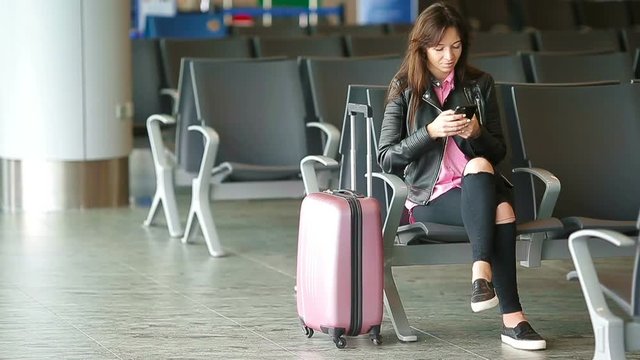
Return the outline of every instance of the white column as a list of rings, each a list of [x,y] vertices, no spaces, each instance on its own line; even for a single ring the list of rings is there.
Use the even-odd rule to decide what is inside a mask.
[[[6,210],[55,210],[59,209],[126,205],[128,199],[128,156],[132,147],[131,116],[131,64],[129,33],[130,0],[63,0],[29,1],[0,0],[0,44],[4,54],[0,58],[0,166],[0,206]]]

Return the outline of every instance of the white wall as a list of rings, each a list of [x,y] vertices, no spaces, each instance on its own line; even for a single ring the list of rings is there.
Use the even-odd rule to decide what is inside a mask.
[[[94,1],[86,0],[11,1],[0,0],[0,36],[3,53],[0,57],[0,78],[2,82],[0,97],[0,157],[15,160],[47,160],[78,161],[107,159],[127,156],[131,149],[131,120],[127,115],[131,98],[131,82],[130,47],[128,38],[129,22],[129,0]],[[121,119],[116,116],[118,112],[124,115]]]

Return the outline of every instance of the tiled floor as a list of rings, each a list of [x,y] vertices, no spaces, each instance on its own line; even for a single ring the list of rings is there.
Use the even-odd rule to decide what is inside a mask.
[[[0,213],[0,359],[336,359],[588,359],[592,357],[594,342],[590,323],[578,283],[565,281],[565,273],[572,268],[570,261],[545,262],[541,269],[519,269],[522,301],[535,328],[548,339],[548,350],[540,352],[517,351],[499,342],[500,321],[496,311],[472,315],[469,306],[469,265],[400,268],[395,270],[400,292],[419,341],[414,343],[401,343],[396,339],[390,322],[385,318],[382,330],[384,344],[375,347],[366,337],[349,339],[347,348],[339,351],[324,333],[307,340],[298,324],[294,294],[296,242],[299,200],[213,202],[213,207],[220,237],[229,255],[223,258],[210,258],[200,235],[196,243],[182,244],[179,239],[170,238],[165,227],[145,228],[141,225],[148,209],[143,207],[57,212],[41,214]],[[602,265],[611,270],[630,265],[628,261],[606,260]],[[182,219],[186,216],[189,197],[186,191],[179,196]],[[628,354],[628,359],[640,359],[640,353]]]

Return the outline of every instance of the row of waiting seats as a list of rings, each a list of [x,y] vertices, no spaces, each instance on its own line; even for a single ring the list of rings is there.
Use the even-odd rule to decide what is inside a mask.
[[[357,37],[275,38],[243,38],[200,40],[183,40],[171,39],[153,40],[135,39],[132,43],[134,84],[135,124],[141,125],[150,114],[169,111],[163,104],[157,93],[163,88],[177,88],[180,68],[180,59],[187,57],[218,58],[247,58],[281,56],[293,57],[302,56],[317,56],[336,57],[353,56],[400,55],[406,50],[406,38],[402,35],[381,38]],[[640,46],[640,32],[624,31],[593,31],[585,33],[575,32],[539,32],[537,38],[541,41],[534,47],[530,33],[491,34],[487,33],[477,33],[472,41],[476,41],[472,53],[477,64],[497,62],[500,66],[503,60],[493,60],[497,55],[504,56],[518,52],[596,52],[601,53],[626,51],[632,59],[635,49]],[[625,34],[625,48],[621,44],[619,34]],[[526,81],[536,81],[529,74]],[[517,62],[517,59],[512,59],[508,62]]]
[[[491,74],[496,81],[531,83],[565,83],[591,81],[614,80],[625,82],[640,77],[638,62],[639,62],[640,49],[634,52],[594,53],[523,53],[512,55],[502,55],[470,56],[469,63]]]
[[[179,167],[189,173],[196,173],[199,169],[203,148],[202,142],[198,136],[187,131],[190,125],[206,125],[216,129],[221,135],[220,149],[215,166],[225,163],[226,180],[244,181],[266,179],[273,180],[296,179],[296,161],[307,154],[323,154],[335,158],[341,127],[344,108],[343,100],[349,84],[368,83],[385,86],[398,68],[401,58],[386,58],[328,58],[221,60],[183,58],[178,101],[174,116],[178,123],[175,140],[176,155]],[[323,124],[324,135],[313,129],[304,129],[310,122]],[[597,80],[629,81],[605,77]],[[597,67],[588,75],[592,75],[598,69],[608,69],[608,67]],[[571,81],[595,81],[592,79],[578,79]],[[281,144],[288,144],[287,149],[282,149]],[[248,142],[243,139],[259,139]],[[292,89],[292,94],[283,91]]]
[[[233,119],[233,121],[220,123],[216,128],[230,134],[227,138],[235,141],[222,141],[217,163],[231,162],[236,163],[236,171],[226,180],[240,180],[247,176],[259,179],[269,173],[271,178],[296,178],[296,159],[310,153],[335,154],[335,145],[316,131],[305,130],[305,143],[287,150],[291,158],[284,156],[277,147],[284,140],[276,136],[271,146],[257,142],[251,146],[264,145],[261,149],[236,146],[236,140],[243,137],[245,128],[254,131],[248,122],[257,118],[264,122],[287,124],[294,128],[284,134],[295,133],[306,123],[313,121],[331,125],[339,132],[342,125],[343,100],[348,84],[366,83],[386,86],[401,63],[400,57],[370,58],[319,58],[292,59],[245,59],[212,60],[183,58],[175,118],[179,120],[175,143],[178,162],[181,169],[192,174],[198,171],[203,151],[203,145],[198,135],[187,131],[189,125],[208,124],[209,119]],[[564,57],[554,57],[546,62],[534,57],[532,73],[540,80],[550,82],[552,74],[560,74],[555,82],[564,83],[570,82],[607,80],[628,81],[633,77],[630,65],[625,68],[619,65],[628,60],[619,53],[600,55],[597,61],[588,56],[581,56],[568,63]],[[212,113],[206,116],[196,111],[193,78],[200,76],[191,72],[191,65],[194,61],[198,63],[211,62],[211,71],[219,71],[220,77],[209,85],[212,94],[217,91],[219,96],[211,96],[209,101],[224,101],[225,105],[236,108],[237,114],[232,114],[230,109],[225,110],[220,106],[212,108]],[[482,69],[493,73],[497,81],[524,82],[525,72],[521,62],[514,63],[512,57],[492,59],[493,64],[477,65]],[[301,91],[294,97],[282,97],[282,92],[271,90],[289,88],[294,86]],[[266,166],[256,169],[237,165],[250,163],[249,158],[255,165]],[[288,104],[293,110],[287,111],[272,104]],[[245,136],[256,136],[265,132],[249,133]],[[280,165],[276,172],[268,166]],[[209,103],[203,99],[201,103],[203,107]],[[558,60],[566,61],[561,67]],[[608,62],[602,57],[610,57]],[[513,72],[505,75],[506,70]]]
[[[186,131],[187,127],[205,119],[195,112],[193,100],[189,100],[195,82],[200,81],[199,75],[191,72],[191,63],[210,63],[211,71],[220,71],[221,77],[210,85],[212,90],[226,89],[223,96],[211,97],[212,101],[223,99],[228,106],[243,107],[243,98],[230,96],[228,92],[243,94],[252,105],[249,109],[237,109],[240,115],[234,116],[230,113],[212,115],[213,118],[242,118],[238,121],[250,121],[260,115],[264,121],[290,121],[300,126],[305,122],[315,121],[331,125],[338,130],[342,128],[343,100],[349,84],[372,84],[386,86],[395,73],[401,62],[399,57],[340,58],[304,57],[297,59],[276,58],[236,60],[210,60],[190,58],[183,58],[179,91],[180,95],[176,115],[181,120],[176,140],[180,151],[178,155],[179,164],[188,172],[196,172],[200,163],[201,143],[189,139],[195,136]],[[625,53],[570,56],[545,56],[538,54],[529,54],[530,68],[526,71],[522,55],[472,59],[471,63],[493,74],[496,81],[519,83],[567,83],[593,81],[611,81],[628,82],[634,78],[631,61]],[[266,111],[273,98],[273,90],[295,85],[300,87],[300,110],[297,102],[291,99],[287,102],[296,109],[291,111],[292,116],[285,117],[280,114],[281,109],[275,108],[271,114]],[[323,142],[319,135],[308,134],[307,150],[317,153],[321,152]],[[278,151],[265,149],[260,156],[267,156]],[[287,73],[282,73],[281,63],[288,63]],[[279,157],[275,154],[273,159],[263,164],[274,164]],[[237,130],[235,121],[227,125]],[[241,158],[246,159],[251,158],[252,151]],[[221,155],[231,154],[226,149]],[[279,100],[283,105],[287,97]],[[229,102],[229,97],[237,100]],[[336,153],[329,148],[328,153]]]
[[[630,54],[620,52],[603,54],[565,54],[561,55],[535,54],[506,55],[471,57],[470,62],[477,67],[492,74],[496,81],[542,83],[558,83],[611,80],[626,81],[638,77],[638,55],[633,62]],[[323,72],[313,78],[311,83],[305,83],[305,94],[312,94],[309,86],[326,85],[331,88],[325,96],[341,96],[344,92],[344,85],[350,81],[363,84],[368,79],[375,79],[376,85],[386,85],[394,75],[401,60],[399,57],[377,57],[345,58],[315,57],[313,58],[300,58],[300,74],[305,77],[308,68],[305,64],[309,61],[316,67],[322,67]],[[135,87],[134,97],[136,104],[137,123],[142,125],[149,115],[160,112],[159,82],[152,86],[137,83]],[[306,118],[318,117],[337,126],[335,106],[335,98],[316,107],[320,109],[329,108],[331,111],[313,110],[313,104],[322,101],[307,96]],[[254,61],[257,59],[246,59],[245,61]],[[163,111],[170,114],[170,109]]]
[[[352,35],[359,36],[380,36],[406,34],[412,26],[408,24],[385,24],[353,25],[343,24],[339,25],[319,24],[318,26],[310,27],[302,27],[293,25],[259,26],[233,26],[229,27],[229,36],[233,37],[240,36],[258,36],[262,37],[267,36],[286,37],[293,36],[297,37],[304,36]]]
[[[260,138],[244,147],[239,147],[231,141],[220,145],[219,162],[251,163],[262,165],[277,165],[293,167],[294,171],[279,175],[280,178],[296,178],[298,162],[305,154],[325,154],[335,156],[340,135],[345,94],[350,83],[365,83],[386,84],[394,75],[401,62],[399,57],[380,58],[306,58],[294,59],[278,58],[235,60],[220,60],[183,58],[176,115],[179,124],[176,134],[177,157],[179,165],[188,172],[197,172],[202,146],[198,139],[185,130],[190,125],[204,123],[227,133],[233,132],[231,139]],[[315,130],[305,130],[305,123],[316,122],[332,127],[322,136]],[[263,127],[270,128],[272,132],[259,130]],[[291,89],[292,94],[284,92]],[[196,92],[200,88],[208,89]],[[282,147],[283,142],[289,146]],[[218,77],[210,77],[215,73]],[[268,141],[274,142],[267,146]]]
[[[517,51],[532,52],[568,52],[572,51],[601,52],[631,51],[640,46],[640,30],[627,28],[613,28],[611,29],[583,30],[542,30],[494,33],[490,32],[475,32],[471,34],[471,53],[479,54],[486,53],[508,52],[512,53]]]
[[[640,134],[640,85],[631,83],[619,84],[603,83],[549,84],[519,84],[499,83],[497,87],[505,134],[510,144],[510,154],[501,165],[502,171],[513,180],[519,178],[514,187],[517,203],[519,241],[517,245],[517,256],[524,266],[540,266],[542,260],[571,258],[571,252],[580,251],[583,256],[573,256],[585,292],[596,293],[587,297],[596,332],[596,358],[623,358],[625,351],[640,351],[640,267],[640,248],[637,241],[640,200],[640,161],[634,161],[640,151],[640,143],[636,140]],[[392,273],[393,266],[438,265],[469,262],[471,250],[463,228],[432,223],[402,224],[401,219],[407,192],[403,181],[391,174],[382,174],[377,164],[373,164],[376,177],[385,181],[374,181],[373,194],[383,205],[385,264],[385,304],[399,339],[405,341],[415,340]],[[592,274],[585,275],[583,270],[593,266],[591,257],[636,256],[634,272],[615,274],[615,284],[625,284],[616,291],[607,286],[605,292],[617,302],[632,320],[625,328],[623,321],[602,308],[607,305],[597,297],[603,293]],[[340,161],[315,157],[304,158],[302,167],[307,193],[321,190],[316,181],[317,162],[340,168],[340,185],[349,187],[349,137],[342,141]],[[347,102],[367,104],[373,109],[374,145],[380,133],[385,101],[386,87],[351,85]],[[366,164],[365,122],[362,118],[357,121],[356,155],[360,164]],[[595,235],[610,239],[611,244],[594,241],[590,246],[591,251],[580,243]],[[357,168],[357,188],[365,188],[365,165]],[[532,175],[546,185],[543,196],[536,196]],[[522,216],[520,209],[524,206],[534,208],[528,215]],[[605,232],[583,229],[605,229],[619,232],[615,236]],[[345,113],[345,128],[350,125]]]
[[[511,149],[509,159],[501,167],[522,169],[511,175],[515,186],[520,238],[517,247],[517,258],[529,266],[539,266],[542,260],[570,258],[567,236],[576,229],[608,228],[631,234],[635,232],[635,220],[640,204],[640,187],[636,186],[640,175],[640,162],[636,161],[640,148],[640,102],[640,85],[633,83],[616,84],[606,83],[576,84],[517,84],[499,83],[497,87],[505,130]],[[201,162],[199,172],[218,177],[213,193],[218,195],[225,182],[250,184],[255,189],[271,182],[283,182],[288,186],[299,179],[298,161],[310,154],[336,171],[344,162],[344,157],[327,150],[332,148],[344,155],[348,139],[342,135],[340,147],[327,130],[324,151],[312,148],[312,138],[305,127],[313,122],[306,116],[309,99],[305,99],[304,83],[315,84],[311,70],[314,61],[343,61],[347,59],[308,59],[212,60],[182,59],[178,112],[174,115],[178,126],[177,155],[179,167],[188,164],[183,141],[193,144],[201,143],[206,153],[211,153],[200,138],[190,140],[183,134],[195,125],[209,129],[216,139],[216,160]],[[437,224],[400,225],[400,215],[407,192],[402,179],[389,179],[375,191],[385,206],[385,292],[387,308],[399,338],[405,341],[415,340],[390,269],[394,266],[464,263],[469,261],[470,248],[463,229]],[[367,86],[366,101],[372,106],[378,133],[383,111],[386,86]],[[592,246],[593,257],[634,255],[627,249],[598,243]],[[342,110],[339,123],[345,120],[345,97],[352,102],[356,87],[343,85],[337,100],[327,100]],[[362,63],[351,61],[353,68],[342,76],[358,69],[366,69],[363,80],[342,79],[349,84],[374,82],[373,71]],[[400,58],[368,59],[368,61],[390,61],[386,66],[393,72],[398,67]],[[545,185],[541,198],[531,175],[542,178]],[[637,317],[637,294],[631,293],[629,304]],[[317,77],[331,87],[333,83],[326,72]],[[308,192],[314,191],[309,187],[322,181],[303,179]],[[189,108],[195,115],[190,121],[180,112]],[[306,64],[307,77],[300,77],[301,64]],[[317,174],[320,170],[313,166],[306,166],[307,171]],[[320,104],[317,93],[311,100],[314,107]],[[336,72],[336,64],[327,65],[327,71]],[[637,341],[631,341],[628,348],[638,349]],[[392,75],[383,76],[385,84]],[[340,183],[347,178],[342,171]],[[610,342],[603,347],[610,348],[615,344]]]
[[[564,30],[586,28],[610,28],[640,26],[640,1],[634,0],[481,0],[444,0],[457,7],[470,22],[474,30],[488,31],[523,30],[531,28],[545,30]],[[419,0],[421,10],[437,0]]]

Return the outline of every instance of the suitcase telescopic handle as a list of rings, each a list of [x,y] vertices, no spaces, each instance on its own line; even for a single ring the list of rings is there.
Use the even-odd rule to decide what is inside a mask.
[[[355,191],[356,177],[356,147],[355,124],[356,115],[360,113],[365,116],[366,126],[366,133],[367,153],[366,157],[367,161],[367,196],[372,197],[372,150],[371,145],[373,114],[372,107],[366,104],[348,103],[347,108],[350,118],[350,139],[351,143],[350,148],[351,189]]]
[[[359,113],[363,114],[366,118],[370,118],[374,115],[372,115],[372,107],[366,104],[348,103],[347,108],[350,115]]]

